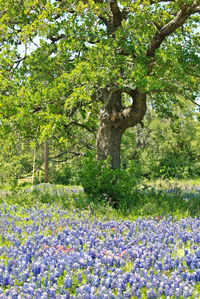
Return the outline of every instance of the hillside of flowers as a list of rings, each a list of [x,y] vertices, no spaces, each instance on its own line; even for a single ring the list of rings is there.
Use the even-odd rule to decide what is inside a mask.
[[[62,209],[55,205],[39,204],[29,207],[21,207],[15,204],[0,203],[0,298],[10,298],[14,299],[23,298],[103,298],[199,298],[200,294],[200,217],[194,218],[190,217],[177,219],[170,216],[156,217],[141,217],[134,221],[126,219],[101,219],[89,210],[67,209]]]

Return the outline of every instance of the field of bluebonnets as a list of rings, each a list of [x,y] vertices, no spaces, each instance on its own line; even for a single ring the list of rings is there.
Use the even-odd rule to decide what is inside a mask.
[[[200,202],[200,189],[183,191],[172,189],[165,192],[156,191],[143,192],[145,195],[139,205],[135,207],[134,216],[117,213],[107,204],[101,202],[101,207],[94,203],[88,203],[81,193],[77,194],[75,188],[59,196],[55,195],[34,193],[12,194],[4,194],[1,199],[0,208],[0,298],[103,298],[200,298],[200,219],[199,214]]]

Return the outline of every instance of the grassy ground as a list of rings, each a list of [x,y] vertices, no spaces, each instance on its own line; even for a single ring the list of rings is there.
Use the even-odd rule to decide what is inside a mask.
[[[101,199],[88,197],[80,187],[55,185],[47,184],[48,185],[42,184],[35,186],[34,191],[30,186],[24,185],[20,185],[24,188],[18,188],[9,192],[5,190],[0,193],[1,201],[5,201],[8,203],[19,204],[25,206],[30,206],[36,203],[55,204],[62,208],[72,209],[91,210],[91,212],[99,215],[99,217],[105,217],[112,219],[112,217],[134,219],[140,216],[143,217],[155,217],[162,218],[168,215],[179,218],[188,216],[195,217],[200,215],[200,190],[198,186],[198,180],[182,181],[160,181],[162,180],[146,184],[135,190],[132,198],[125,201],[120,202],[117,209],[113,208],[111,203]]]
[[[190,188],[188,189],[196,188],[200,187],[200,178],[191,179],[169,179],[163,180],[165,179],[160,179],[149,181],[145,181],[145,185],[149,187],[159,188],[168,189],[176,187],[182,188]],[[19,179],[18,181],[18,185],[14,187],[17,188],[15,187],[19,188],[28,187],[28,188],[32,186],[32,178],[27,178],[25,179]],[[0,185],[0,190],[9,190],[13,188],[13,186],[9,184]],[[71,186],[65,186],[71,188],[73,187]]]
[[[149,186],[153,186],[157,188],[161,188],[168,189],[174,187],[178,187],[183,189],[184,188],[188,188],[190,189],[200,187],[200,178],[195,178],[197,179],[172,179],[166,180],[160,179],[153,181],[148,181],[146,184]]]

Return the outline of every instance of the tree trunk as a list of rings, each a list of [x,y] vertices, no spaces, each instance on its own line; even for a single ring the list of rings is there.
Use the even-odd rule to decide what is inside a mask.
[[[111,168],[115,169],[120,167],[120,152],[121,138],[123,133],[127,128],[132,127],[141,122],[146,112],[146,94],[141,92],[138,90],[133,90],[129,88],[122,88],[120,89],[115,86],[113,86],[103,90],[102,94],[101,99],[103,106],[101,111],[99,128],[96,141],[97,149],[97,158],[100,160],[105,160],[109,155],[111,159]],[[132,103],[129,107],[124,107],[122,103],[122,93],[128,94],[132,99]]]
[[[120,130],[117,128],[113,127],[113,123],[107,124],[103,121],[101,121],[97,136],[97,156],[99,160],[105,160],[109,155],[111,159],[111,169],[115,169],[120,167],[120,150],[121,138],[122,134]]]

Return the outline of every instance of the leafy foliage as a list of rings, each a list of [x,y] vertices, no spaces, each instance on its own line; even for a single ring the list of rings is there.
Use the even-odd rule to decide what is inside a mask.
[[[140,170],[137,166],[135,162],[131,161],[126,169],[110,169],[109,159],[106,161],[101,161],[97,162],[94,156],[91,156],[84,159],[81,166],[79,173],[79,177],[81,184],[88,195],[92,198],[98,198],[105,201],[109,202],[115,206],[126,206],[126,202],[130,200],[134,200],[134,195],[135,189],[141,177]]]
[[[199,145],[199,134],[200,130],[198,118],[199,112],[190,107],[181,108],[173,107],[164,114],[151,109],[150,108],[144,120],[144,126],[142,129],[140,125],[135,129],[129,130],[124,136],[122,142],[123,159],[122,163],[126,166],[128,159],[134,159],[137,163],[141,165],[142,173],[143,177],[154,179],[159,177],[168,178],[172,177],[177,178],[197,177],[200,175],[199,162],[199,154],[200,150]],[[169,112],[171,113],[169,117]]]
[[[198,2],[190,1],[168,1],[164,2],[156,1],[129,2],[125,1],[67,1],[13,1],[0,2],[1,17],[0,22],[1,27],[0,76],[2,87],[0,93],[0,137],[6,141],[8,135],[17,134],[36,143],[41,143],[50,139],[59,146],[64,141],[73,145],[81,142],[78,137],[81,129],[95,135],[99,124],[98,117],[103,110],[100,94],[107,88],[113,85],[124,92],[128,88],[146,93],[148,98],[153,97],[156,106],[163,110],[168,110],[171,103],[181,104],[177,96],[181,94],[185,100],[190,99],[194,100],[199,90],[199,57],[198,53],[199,35],[197,28],[199,23]],[[166,33],[166,29],[182,15],[186,14],[185,19]],[[156,36],[160,38],[159,45],[155,46],[157,42]]]

